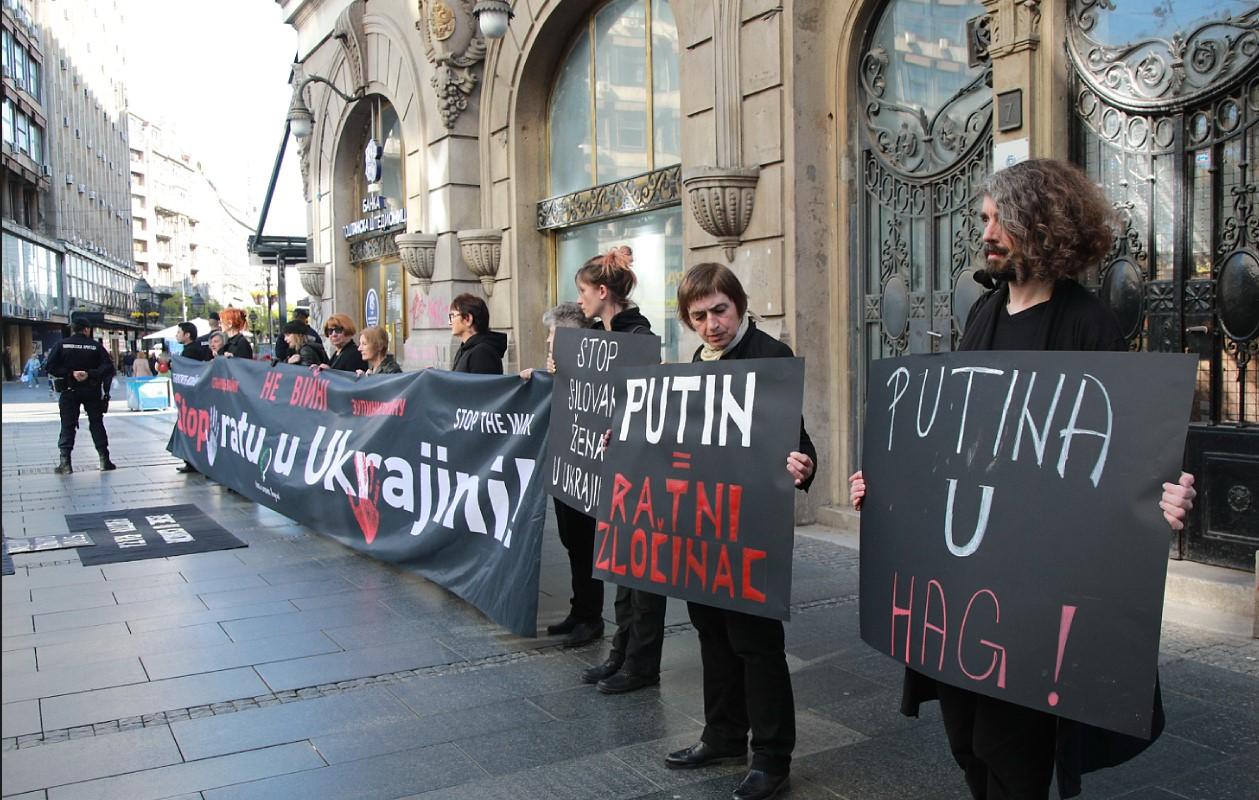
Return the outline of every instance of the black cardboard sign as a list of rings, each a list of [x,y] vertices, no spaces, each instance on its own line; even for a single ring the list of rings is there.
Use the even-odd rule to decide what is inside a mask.
[[[556,371],[547,449],[548,493],[581,513],[593,515],[598,498],[604,460],[603,435],[610,429],[617,398],[611,371],[615,366],[654,366],[660,362],[660,338],[653,335],[611,332],[600,329],[557,328],[553,348]]]
[[[804,374],[804,361],[794,358],[707,362],[615,370],[623,402],[617,407],[598,505],[593,577],[689,601],[776,619],[789,619],[794,522],[794,482],[786,469],[787,455],[799,446]]]
[[[1195,368],[1194,357],[1168,354],[972,352],[882,360],[871,363],[862,467],[868,488],[861,515],[861,636],[869,644],[919,672],[942,682],[1103,728],[1149,738],[1167,557],[1168,527],[1158,506],[1162,483],[1179,477]]]

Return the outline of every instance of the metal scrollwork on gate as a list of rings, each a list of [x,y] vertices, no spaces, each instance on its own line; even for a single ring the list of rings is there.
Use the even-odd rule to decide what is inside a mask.
[[[1130,38],[1132,21],[1109,18],[1118,11],[1114,0],[1077,0],[1070,10],[1068,45],[1081,77],[1095,91],[1132,108],[1149,108],[1174,103],[1191,103],[1245,71],[1259,55],[1259,7],[1252,7],[1233,15],[1209,19],[1209,12],[1178,21],[1186,26],[1161,35],[1140,35]],[[1178,9],[1170,6],[1158,14],[1145,15],[1159,21],[1175,16]],[[1190,3],[1185,13],[1192,15],[1195,10]]]

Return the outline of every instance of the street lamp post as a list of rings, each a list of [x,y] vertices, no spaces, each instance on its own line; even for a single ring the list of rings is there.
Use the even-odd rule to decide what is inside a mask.
[[[148,315],[150,311],[154,297],[154,290],[144,277],[140,277],[132,290],[139,304],[143,323],[143,331],[146,336],[148,332]]]

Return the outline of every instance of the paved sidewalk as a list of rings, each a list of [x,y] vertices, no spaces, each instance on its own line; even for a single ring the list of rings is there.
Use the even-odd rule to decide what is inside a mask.
[[[703,724],[698,644],[682,603],[670,601],[661,685],[624,696],[606,697],[578,681],[579,671],[604,659],[607,642],[568,652],[553,638],[525,639],[509,635],[462,601],[424,580],[366,558],[196,475],[183,476],[163,447],[173,422],[172,412],[129,412],[116,400],[106,422],[118,471],[99,473],[84,421],[73,476],[55,476],[57,415],[46,392],[3,386],[3,530],[10,537],[65,532],[64,514],[176,503],[195,503],[249,544],[249,548],[88,568],[69,550],[15,555],[16,575],[3,577],[3,796],[47,800],[78,798],[203,798],[207,800],[274,798],[727,798],[741,775],[737,767],[677,772],[663,768],[664,753],[695,742]],[[961,774],[951,762],[934,703],[918,721],[897,714],[901,670],[857,638],[857,552],[802,532],[796,542],[792,618],[786,629],[800,731],[789,798],[967,798]],[[1123,767],[1086,777],[1084,798],[1259,798],[1259,642],[1168,623],[1164,627],[1161,670],[1169,729],[1150,751]],[[567,610],[567,562],[550,521],[543,551],[540,626],[560,620]]]

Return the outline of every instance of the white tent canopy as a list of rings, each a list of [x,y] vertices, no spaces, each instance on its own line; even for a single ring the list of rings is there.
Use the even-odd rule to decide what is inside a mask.
[[[155,332],[146,334],[142,338],[146,340],[151,339],[157,339],[161,340],[174,339],[178,330],[178,325],[173,325],[169,327]],[[194,324],[197,329],[197,335],[200,336],[209,332],[210,328],[208,320],[201,318],[196,318],[188,321]]]

